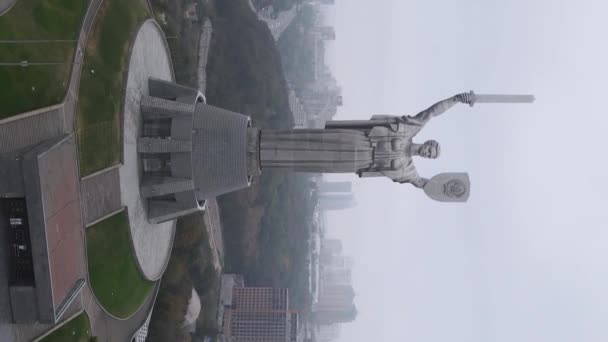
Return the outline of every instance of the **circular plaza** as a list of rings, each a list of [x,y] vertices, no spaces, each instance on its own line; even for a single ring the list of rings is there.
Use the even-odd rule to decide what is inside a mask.
[[[141,97],[149,93],[148,82],[150,77],[174,82],[174,78],[170,54],[164,36],[156,22],[152,20],[146,20],[141,26],[133,43],[126,86],[125,102],[123,116],[123,164],[120,168],[120,180],[121,198],[123,205],[127,208],[130,225],[130,233],[138,264],[145,277],[150,280],[156,280],[160,278],[168,262],[175,231],[175,221],[152,224],[148,222],[146,212],[147,208],[140,191],[142,168],[137,153],[137,138],[141,135],[142,123],[140,108]]]

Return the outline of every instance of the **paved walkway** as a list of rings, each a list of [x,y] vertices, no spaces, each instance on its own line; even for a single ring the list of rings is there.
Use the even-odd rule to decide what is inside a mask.
[[[82,293],[82,299],[85,310],[89,316],[92,330],[95,336],[97,336],[99,342],[130,342],[130,339],[145,322],[149,315],[153,307],[160,284],[158,281],[152,292],[136,313],[127,320],[117,320],[106,314],[104,310],[99,306],[88,286],[84,287]]]
[[[207,18],[203,26],[203,31],[200,37],[199,43],[198,78],[199,91],[205,95],[206,89],[206,78],[207,80],[206,69],[208,60],[208,56],[213,30],[211,21]]]
[[[140,99],[143,94],[148,94],[148,77],[155,77],[161,79],[174,81],[169,51],[162,32],[156,23],[152,20],[148,20],[141,27],[134,42],[129,68],[125,100],[123,139],[124,164],[120,168],[120,180],[121,198],[123,205],[128,208],[128,212],[132,239],[139,267],[146,278],[152,280],[156,280],[160,278],[169,260],[175,229],[175,222],[167,222],[160,224],[151,224],[147,221],[146,204],[142,199],[139,188],[141,172],[137,152],[137,138],[140,132],[141,126]]]
[[[219,270],[223,269],[224,253],[224,249],[222,229],[220,215],[219,207],[216,199],[206,200],[206,209],[204,215],[204,222],[207,228],[213,253],[214,263],[215,268]]]
[[[94,20],[97,13],[103,2],[103,0],[90,0],[91,2],[87,10],[82,29],[80,33],[78,43],[75,54],[74,63],[75,63],[70,76],[70,80],[66,97],[63,104],[64,106],[64,119],[66,132],[74,132],[76,125],[76,116],[79,88],[80,81],[84,56],[89,33],[94,23]]]
[[[83,178],[81,182],[81,199],[84,222],[87,227],[99,220],[104,218],[123,209],[121,199],[120,184],[119,165],[103,170]]]

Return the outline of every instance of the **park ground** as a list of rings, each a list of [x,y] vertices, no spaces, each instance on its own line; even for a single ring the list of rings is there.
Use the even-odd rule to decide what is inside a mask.
[[[124,86],[129,56],[129,47],[140,24],[149,17],[144,0],[105,0],[98,12],[86,46],[83,69],[80,84],[76,123],[81,177],[119,163],[122,149],[120,114],[124,97]],[[131,243],[128,216],[124,211],[86,229],[87,253],[90,285],[99,304],[112,315],[119,318],[127,318],[138,310],[147,297],[152,293],[154,283],[146,280],[137,267],[137,261]]]
[[[152,293],[154,283],[146,280],[140,272],[137,266],[137,260],[130,242],[128,217],[124,211],[86,229],[87,231],[87,252],[90,284],[96,297],[102,306],[113,315],[120,318],[127,318],[139,309],[146,297]]]
[[[132,40],[139,24],[149,17],[144,0],[105,0],[96,18],[96,22],[90,35],[86,49],[83,70],[80,85],[80,92],[77,116],[77,127],[81,176],[85,176],[97,171],[114,165],[120,162],[122,145],[121,132],[121,113],[124,100],[124,87],[129,55],[129,44]]]
[[[0,63],[12,63],[26,61],[30,63],[57,63],[44,65],[33,65],[26,67],[11,65],[0,66],[0,85],[10,85],[10,87],[3,86],[0,92],[0,119],[6,118],[27,111],[60,103],[64,98],[70,72],[72,59],[82,19],[86,10],[87,1],[79,0],[30,0],[26,1],[17,1],[11,10],[0,18],[0,41],[16,40],[21,42],[13,43],[0,43]],[[23,40],[38,40],[42,42],[28,43]],[[51,42],[47,40],[68,40],[68,42]]]
[[[91,331],[89,319],[86,313],[82,313],[75,317],[55,331],[41,340],[40,342],[87,342],[91,339],[90,335]]]

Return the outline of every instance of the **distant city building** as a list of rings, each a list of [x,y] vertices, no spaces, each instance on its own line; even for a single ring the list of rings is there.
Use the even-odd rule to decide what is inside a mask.
[[[350,322],[356,318],[357,312],[354,302],[355,292],[351,285],[329,285],[325,284],[320,291],[318,302],[313,304],[312,309],[314,321],[318,324],[330,324]]]
[[[80,208],[80,195],[76,145],[74,136],[70,135],[29,147],[14,153],[0,155],[0,257],[9,269],[0,265],[0,271],[8,280],[8,284],[0,285],[10,299],[10,308],[0,308],[11,313],[14,323],[30,323],[37,322],[55,324],[61,319],[68,308],[79,295],[86,278],[86,263],[83,241],[83,226]]]
[[[332,182],[328,182],[324,181],[324,182],[319,183],[318,190],[319,188],[319,192],[326,193],[338,192],[341,193],[351,193],[352,191],[352,182],[348,181]]]
[[[316,127],[323,128],[326,121],[330,120],[336,115],[338,107],[343,105],[343,99],[341,94],[342,90],[334,81],[333,78],[326,80],[323,72],[317,76],[317,81],[309,88],[303,91],[300,97],[300,100],[304,107],[310,118],[317,122]],[[317,65],[324,63],[324,60],[319,60],[314,64]],[[319,55],[319,59],[324,58]],[[316,71],[323,70],[317,68]]]
[[[243,311],[261,311],[284,310],[288,310],[288,289],[284,288],[254,287],[236,287],[233,289],[232,308]]]
[[[340,324],[331,324],[327,325],[318,325],[316,328],[316,338],[317,342],[327,342],[335,340],[340,336],[341,328]]]
[[[266,23],[271,32],[272,35],[275,40],[278,40],[285,31],[291,24],[296,17],[298,12],[296,6],[286,11],[276,12],[272,6],[263,9],[258,12],[258,18]]]
[[[325,210],[342,210],[352,208],[356,206],[356,201],[353,194],[349,193],[350,194],[321,194],[319,197],[319,205],[320,209]]]
[[[291,342],[297,340],[298,330],[298,313],[290,310],[288,300],[288,289],[278,288],[235,287],[233,290],[231,306],[224,309],[223,326],[223,333],[229,341],[238,342]]]
[[[316,304],[315,309],[328,309],[341,310],[348,309],[352,307],[355,295],[354,289],[351,284],[341,285],[326,284],[322,286],[319,297],[319,302]]]
[[[289,89],[289,104],[294,120],[294,128],[306,128],[308,124],[308,114],[305,109],[304,106],[299,99],[296,93],[293,89]]]
[[[326,267],[337,268],[345,268],[346,266],[346,257],[345,257],[341,255],[328,255],[320,261],[322,261],[322,265]]]
[[[222,276],[221,283],[220,300],[223,306],[232,306],[233,290],[236,287],[244,287],[244,279],[243,275],[237,274],[223,274]]]
[[[339,310],[329,308],[317,309],[313,309],[313,321],[318,324],[332,324],[353,322],[357,316],[357,310],[354,304],[348,308],[343,309]]]
[[[329,26],[323,26],[321,27],[315,28],[314,33],[318,34],[320,39],[325,40],[335,40],[336,38],[335,30],[333,27]]]
[[[354,303],[355,293],[352,283],[352,273],[351,268],[353,264],[353,258],[342,256],[342,242],[337,239],[322,239],[319,255],[319,262],[318,293],[312,306],[313,317],[315,324],[324,324],[328,325],[353,321],[356,317],[357,311]],[[317,338],[318,342],[325,341]]]
[[[331,255],[338,254],[342,252],[343,244],[342,246],[342,241],[338,239],[323,239],[321,242],[321,252],[324,253]]]
[[[326,285],[350,285],[352,282],[352,273],[350,269],[342,268],[337,268],[325,267],[323,270],[321,275],[323,283]]]
[[[306,0],[306,2],[311,3],[319,3],[325,5],[333,5],[335,4],[335,0]]]

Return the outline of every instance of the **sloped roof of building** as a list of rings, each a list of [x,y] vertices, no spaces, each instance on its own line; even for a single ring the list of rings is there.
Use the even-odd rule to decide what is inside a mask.
[[[83,229],[80,207],[80,199],[77,158],[74,135],[70,135],[38,146],[26,153],[23,159],[24,180],[34,264],[40,318],[57,321],[65,309],[83,285],[86,273]]]

